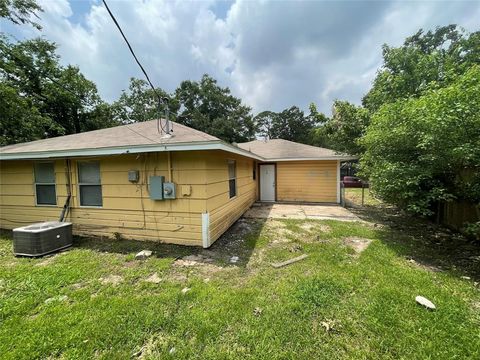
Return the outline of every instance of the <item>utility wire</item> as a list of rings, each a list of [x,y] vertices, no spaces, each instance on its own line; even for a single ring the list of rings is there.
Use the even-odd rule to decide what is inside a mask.
[[[157,97],[160,103],[164,105],[166,110],[166,116],[167,127],[168,129],[168,124],[169,118],[168,120],[169,110],[168,105],[160,95],[157,90],[152,83],[146,71],[140,62],[135,53],[133,49],[125,35],[121,27],[113,14],[110,9],[106,1],[107,0],[102,0],[103,3],[113,21],[121,34],[129,49],[136,62],[142,71],[154,93]],[[159,126],[161,126],[163,132],[168,134],[163,125],[157,119],[157,131],[159,131]]]

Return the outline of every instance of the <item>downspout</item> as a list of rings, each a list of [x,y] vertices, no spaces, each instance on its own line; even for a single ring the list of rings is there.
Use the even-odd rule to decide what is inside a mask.
[[[72,194],[71,193],[71,167],[70,160],[66,158],[66,181],[67,197],[62,210],[59,220],[61,222],[63,222],[68,214],[68,213],[70,209],[70,202]]]

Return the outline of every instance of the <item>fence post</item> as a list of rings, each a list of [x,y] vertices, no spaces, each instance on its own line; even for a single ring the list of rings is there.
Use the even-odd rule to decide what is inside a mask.
[[[364,183],[362,180],[362,208],[364,205],[364,192],[365,190]]]

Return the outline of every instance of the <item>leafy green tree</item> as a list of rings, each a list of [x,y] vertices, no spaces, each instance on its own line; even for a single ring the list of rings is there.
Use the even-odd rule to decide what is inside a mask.
[[[364,151],[360,143],[357,141],[364,135],[370,120],[369,112],[364,108],[357,106],[346,101],[340,101],[338,100],[334,102],[333,109],[333,116],[327,124],[327,132],[329,139],[332,148],[338,151],[348,153],[354,155],[360,154]]]
[[[56,129],[57,125],[48,117],[42,115],[35,106],[33,106],[29,98],[23,96],[17,92],[17,90],[1,82],[0,83],[0,107],[1,117],[0,126],[0,146],[21,142],[25,142],[37,138],[44,138],[45,129],[59,131],[62,129]]]
[[[37,131],[32,128],[31,137],[27,138],[26,133],[17,139],[9,137],[8,143],[81,132],[115,125],[109,110],[107,112],[108,105],[101,100],[95,84],[84,77],[77,67],[70,66],[62,67],[59,62],[55,44],[42,39],[27,40],[22,42],[10,43],[4,35],[0,39],[0,81],[5,92],[7,87],[11,89],[8,93],[17,95],[25,101],[35,118],[38,113],[43,118],[49,118],[49,122],[40,122],[38,126],[44,126],[43,131]],[[8,111],[0,107],[0,117],[4,116],[3,111]]]
[[[421,29],[414,35],[406,39],[403,45],[399,47],[383,46],[383,64],[374,81],[372,89],[364,96],[363,103],[366,108],[373,112],[377,110],[385,103],[391,103],[397,100],[420,96],[431,87],[439,88],[447,86],[474,64],[480,64],[480,31],[468,34],[454,25],[448,25],[426,33]]]
[[[369,177],[374,186],[376,193],[390,203],[396,204],[418,214],[429,215],[434,211],[436,202],[454,199],[463,199],[480,204],[480,66],[474,64],[465,74],[460,76],[447,87],[427,90],[421,97],[406,99],[382,106],[373,116],[362,143],[366,150],[361,162],[364,175]]]
[[[15,24],[29,24],[40,30],[41,26],[37,23],[32,20],[32,16],[38,18],[37,13],[44,10],[38,4],[36,0],[0,0],[0,17],[5,18],[9,20]]]
[[[273,132],[273,128],[274,124],[278,121],[278,114],[272,111],[264,111],[254,116],[254,121],[256,125],[257,131],[257,135],[265,139],[270,139],[275,138],[276,134]]]
[[[318,113],[314,105],[310,107],[311,116],[316,117],[317,126],[312,133],[312,144],[314,145],[328,148],[353,155],[361,154],[363,150],[359,140],[364,134],[369,123],[370,116],[368,110],[345,101],[335,100],[332,110],[333,114],[331,118],[326,117],[323,113]]]
[[[177,112],[179,107],[178,101],[161,89],[157,88],[156,91],[162,98],[162,102],[160,102],[156,94],[150,87],[147,81],[131,77],[128,91],[123,91],[119,99],[112,104],[115,119],[119,122],[126,124],[134,122],[141,122],[166,117],[166,103],[171,117],[175,118]]]
[[[255,128],[250,108],[242,104],[241,100],[233,96],[228,88],[223,88],[217,85],[217,81],[205,74],[200,81],[183,81],[175,91],[175,95],[181,110],[177,117],[177,121],[185,125],[218,137],[228,142],[242,142],[250,140],[255,136]]]
[[[304,112],[295,106],[293,106],[278,113],[268,111],[260,112],[254,119],[257,126],[257,131],[260,136],[272,139],[281,139],[310,144],[311,138],[311,132],[317,122],[317,117],[305,116]]]

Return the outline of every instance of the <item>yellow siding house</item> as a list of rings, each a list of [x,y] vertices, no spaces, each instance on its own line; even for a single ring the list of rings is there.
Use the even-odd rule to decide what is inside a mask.
[[[74,234],[115,237],[208,247],[216,240],[256,201],[339,202],[339,162],[347,157],[328,150],[280,140],[256,141],[233,146],[212,136],[173,122],[173,132],[168,135],[158,133],[158,120],[112,128],[7,146],[0,148],[0,228],[11,229],[37,222],[62,219],[73,223]]]

